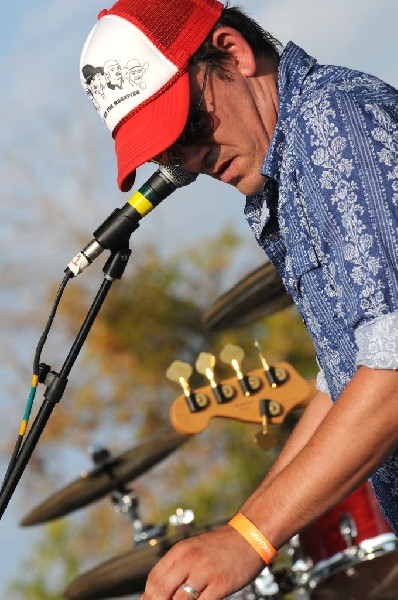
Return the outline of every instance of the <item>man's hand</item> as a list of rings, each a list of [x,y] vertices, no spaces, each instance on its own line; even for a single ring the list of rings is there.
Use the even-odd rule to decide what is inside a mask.
[[[225,525],[211,532],[199,535],[183,540],[174,546],[157,564],[148,576],[146,588],[141,600],[192,600],[193,596],[179,587],[182,583],[186,583],[200,594],[200,600],[220,600],[244,587],[256,577],[265,566],[262,560],[246,541],[230,525]]]

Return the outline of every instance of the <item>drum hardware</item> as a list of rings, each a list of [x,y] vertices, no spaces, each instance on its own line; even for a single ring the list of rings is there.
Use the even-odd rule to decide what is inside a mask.
[[[133,545],[138,546],[151,540],[159,537],[165,535],[167,527],[166,524],[162,523],[158,525],[150,524],[144,524],[139,515],[138,506],[138,498],[135,491],[131,489],[124,488],[116,491],[111,495],[111,499],[115,513],[128,516],[132,524],[133,532]]]
[[[137,546],[142,543],[165,534],[166,528],[166,524],[156,525],[144,525],[139,515],[138,504],[139,504],[137,495],[134,489],[126,487],[125,485],[116,483],[115,488],[110,497],[113,508],[116,514],[128,516],[132,524],[133,530],[133,544]],[[104,468],[105,470],[109,469],[109,475],[114,478],[114,474],[112,470],[111,454],[109,450],[102,446],[97,445],[93,446],[89,446],[87,450],[96,466]]]
[[[294,583],[294,587],[303,582],[303,577],[313,565],[312,561],[308,557],[304,556],[301,546],[299,536],[298,534],[290,538],[288,546],[287,553],[290,557],[291,561],[291,570]]]
[[[91,471],[85,471],[81,473],[80,477],[52,495],[22,519],[21,526],[28,526],[43,523],[66,515],[108,494],[119,490],[123,491],[123,485],[141,475],[189,440],[190,436],[177,434],[174,430],[159,433],[140,445],[134,447],[118,455],[113,456],[109,454],[105,456],[106,450],[97,450],[99,453],[97,457],[98,463]]]
[[[172,526],[177,527],[181,527],[192,524],[194,520],[194,512],[190,509],[185,510],[181,508],[177,508],[175,514],[169,517],[169,522]]]
[[[269,261],[248,274],[228,291],[218,297],[204,315],[203,322],[208,331],[220,331],[224,329],[250,324],[266,316],[274,313],[293,304],[293,300],[284,287],[281,277]]]
[[[298,536],[296,536],[280,549],[278,559],[269,567],[265,567],[258,577],[241,590],[223,600],[237,599],[238,600],[309,600],[308,592],[298,594],[297,582],[292,569],[292,562],[296,560],[300,553],[300,548]]]
[[[358,533],[357,529],[356,524],[351,514],[347,512],[343,514],[340,518],[339,523],[340,534],[341,534],[346,544],[347,548],[351,548],[354,544],[354,540],[356,540]]]
[[[107,448],[102,446],[98,444],[94,444],[87,447],[87,452],[93,462],[95,466],[104,466],[111,458],[111,453]]]
[[[286,600],[309,600],[308,592],[303,583],[303,574],[309,569],[312,564],[307,558],[303,556],[298,535],[294,535],[289,541],[280,551],[280,556],[284,555],[286,559],[282,560],[282,565],[278,565],[276,561],[271,568],[273,578],[277,585],[281,595],[276,597]]]
[[[297,573],[297,594],[299,599],[307,600],[396,600],[398,596],[398,540],[382,516],[370,483],[366,482],[355,491],[299,534],[300,551],[309,568],[299,569],[293,562],[292,569]]]
[[[241,590],[228,596],[223,600],[282,600],[283,596],[281,594],[279,586],[274,577],[271,570],[267,567],[266,567],[253,582]]]

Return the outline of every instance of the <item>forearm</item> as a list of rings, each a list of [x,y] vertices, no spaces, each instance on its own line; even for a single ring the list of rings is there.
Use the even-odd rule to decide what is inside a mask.
[[[278,548],[292,536],[335,504],[371,475],[374,471],[398,445],[398,371],[378,371],[361,367],[338,400],[321,420],[319,426],[307,442],[289,462],[290,450],[286,451],[271,479],[267,478],[259,491],[244,504],[242,511]]]
[[[318,391],[313,397],[286,442],[273,464],[267,473],[263,481],[242,507],[242,511],[256,499],[279,473],[285,468],[304,447],[327,414],[332,406],[332,402],[330,396]]]
[[[317,392],[311,400],[301,418],[298,422],[271,468],[268,472],[264,482],[266,484],[288,465],[307,443],[328,413],[333,404],[329,396],[321,392]]]

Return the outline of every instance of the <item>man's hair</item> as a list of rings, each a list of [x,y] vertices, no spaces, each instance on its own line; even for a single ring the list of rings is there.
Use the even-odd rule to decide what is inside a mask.
[[[212,69],[220,78],[229,79],[227,65],[228,57],[227,53],[214,47],[212,41],[213,33],[220,27],[227,26],[237,30],[245,39],[251,48],[255,57],[264,56],[275,60],[276,63],[279,63],[281,52],[283,48],[282,44],[268,32],[263,29],[258,22],[246,15],[242,8],[235,6],[230,7],[227,2],[224,8],[220,18],[205,40],[191,59],[191,64],[196,64],[205,63],[211,65]]]

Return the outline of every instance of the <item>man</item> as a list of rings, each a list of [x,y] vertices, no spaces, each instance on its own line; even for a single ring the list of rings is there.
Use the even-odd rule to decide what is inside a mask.
[[[86,88],[86,92],[92,100],[98,111],[100,108],[100,103],[98,97],[102,100],[106,99],[105,98],[105,85],[104,71],[102,67],[95,67],[92,65],[87,64],[82,70],[82,74],[85,80]]]
[[[106,84],[111,90],[122,89],[123,85],[122,71],[121,66],[117,60],[110,59],[105,62],[103,69],[105,74]]]
[[[126,77],[132,86],[137,86],[141,88],[141,89],[145,89],[146,85],[143,77],[149,65],[146,63],[142,66],[137,59],[130,59],[126,66]]]
[[[158,563],[149,576],[142,600],[215,600],[227,596],[252,581],[285,542],[370,477],[383,511],[391,526],[398,533],[398,171],[398,92],[374,77],[346,69],[321,65],[291,42],[280,55],[280,44],[241,12],[212,0],[119,0],[110,11],[103,11],[83,50],[81,64],[103,64],[111,54],[124,64],[132,53],[141,63],[148,62],[147,85],[140,95],[118,103],[104,118],[115,140],[119,188],[127,191],[133,183],[137,166],[152,159],[169,164],[181,164],[193,172],[204,173],[236,187],[247,196],[245,213],[257,239],[281,274],[286,287],[292,295],[313,338],[320,367],[317,392],[267,476],[230,523],[211,532],[179,543]]]

